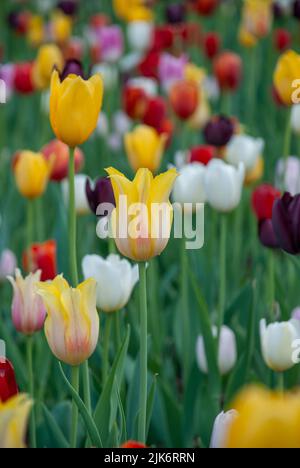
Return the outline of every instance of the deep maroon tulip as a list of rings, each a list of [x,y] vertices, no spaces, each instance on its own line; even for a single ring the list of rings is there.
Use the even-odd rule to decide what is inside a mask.
[[[99,205],[105,203],[109,203],[115,206],[115,199],[113,190],[111,182],[109,178],[104,177],[97,180],[93,186],[91,182],[88,178],[86,184],[86,193],[90,208],[97,215],[97,209]]]
[[[62,81],[68,77],[71,74],[79,76],[83,78],[85,78],[83,67],[80,61],[79,61],[75,59],[72,59],[67,61],[63,70],[60,76],[61,80]]]
[[[295,0],[293,6],[293,11],[294,17],[297,17],[295,18],[300,19],[300,2],[299,0]]]
[[[172,24],[176,24],[181,23],[185,21],[185,17],[186,9],[183,3],[176,3],[178,4],[173,4],[169,5],[166,9],[166,15],[168,23]]]
[[[224,116],[216,116],[209,121],[204,130],[204,135],[206,143],[213,146],[220,147],[225,146],[229,142],[233,135],[234,131],[234,125],[231,119]]]
[[[281,18],[283,15],[283,10],[280,4],[276,2],[273,5],[273,11],[275,18]]]
[[[76,13],[77,9],[77,2],[73,0],[64,0],[58,2],[57,8],[63,11],[63,13],[67,15],[72,16]]]
[[[15,376],[14,370],[10,362],[6,359],[0,358],[0,401],[4,403],[5,402],[18,393],[18,389],[16,381]]]
[[[274,231],[272,221],[271,219],[263,219],[265,220],[260,221],[258,225],[258,231],[260,242],[266,247],[276,249],[274,248],[279,248],[279,247]]]
[[[277,241],[281,249],[293,255],[300,253],[300,194],[293,197],[290,193],[286,192],[281,198],[276,200],[274,204],[272,218],[273,227]]]

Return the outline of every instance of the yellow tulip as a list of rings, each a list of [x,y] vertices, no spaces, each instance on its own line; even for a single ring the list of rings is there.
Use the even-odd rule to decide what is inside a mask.
[[[14,173],[17,187],[20,193],[25,197],[29,199],[34,199],[40,196],[45,192],[50,174],[51,170],[51,163],[47,162],[42,154],[29,151],[23,151],[18,156],[14,169]]]
[[[275,88],[282,102],[287,105],[293,105],[292,96],[295,90],[294,82],[300,78],[300,55],[293,51],[289,50],[281,55],[277,63],[274,75],[274,82]]]
[[[32,402],[25,394],[20,394],[3,403],[0,402],[0,448],[9,449],[20,449],[25,448],[26,431],[29,414],[32,406]]]
[[[254,167],[250,170],[246,172],[245,181],[245,185],[248,186],[253,184],[263,178],[264,173],[264,169],[265,165],[263,157],[260,156],[257,161],[257,162]]]
[[[239,414],[230,427],[228,435],[227,444],[228,448],[300,448],[300,394],[283,394],[274,392],[258,387],[251,387],[241,392],[233,406]]]
[[[123,255],[135,261],[146,261],[162,253],[169,241],[173,217],[173,210],[169,200],[170,193],[178,174],[174,168],[154,178],[152,172],[144,168],[138,170],[133,181],[128,180],[123,174],[113,168],[109,168],[105,170],[110,176],[114,192],[116,203],[116,208],[112,214],[112,228],[117,247]]]
[[[153,18],[153,14],[150,8],[148,8],[143,4],[146,3],[142,0],[113,0],[113,4],[114,10],[117,16],[122,19],[128,22],[135,21],[151,21]]]
[[[58,71],[62,71],[64,63],[63,55],[61,51],[56,45],[52,44],[47,44],[40,47],[37,57],[34,63],[33,70],[33,80],[35,84],[38,89],[46,89],[49,87],[52,73],[55,67]]]
[[[52,127],[58,139],[67,144],[69,147],[74,148],[87,140],[96,128],[102,104],[103,94],[103,82],[100,75],[94,75],[88,80],[83,80],[80,76],[70,75],[61,82],[58,72],[55,70],[52,75],[50,101],[50,118]]]
[[[48,343],[54,355],[60,360],[72,366],[80,365],[92,355],[97,345],[99,334],[99,318],[96,307],[96,281],[92,278],[80,284],[76,289],[71,288],[66,280],[61,276],[57,276],[53,281],[49,282],[39,283],[37,291],[43,298],[47,313],[47,317],[45,323],[45,332]]]
[[[71,36],[73,23],[71,17],[70,17],[62,12],[55,12],[52,18],[52,32],[53,38],[56,42],[61,43],[65,43]]]
[[[29,20],[28,25],[27,34],[27,38],[30,44],[35,47],[39,46],[43,41],[45,36],[45,31],[43,18],[41,16],[37,15],[32,15]]]
[[[271,28],[273,16],[273,9],[272,0],[245,0],[243,10],[242,24],[244,29],[257,38],[261,38],[266,36],[269,32]]]
[[[147,168],[151,171],[154,172],[158,170],[160,166],[167,139],[167,135],[163,134],[160,135],[154,128],[144,125],[138,125],[133,131],[126,134],[125,137],[125,148],[130,165],[135,172],[141,168]]]
[[[244,27],[242,26],[239,30],[239,35],[238,40],[239,38],[239,43],[243,46],[247,48],[251,48],[256,46],[258,41],[257,38]]]

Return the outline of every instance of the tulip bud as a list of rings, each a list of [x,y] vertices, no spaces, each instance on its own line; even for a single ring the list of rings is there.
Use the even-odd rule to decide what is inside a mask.
[[[165,134],[159,135],[158,133],[154,128],[143,125],[140,125],[131,132],[125,135],[125,146],[128,159],[130,164],[134,171],[136,171],[141,168],[148,168],[150,171],[155,172],[159,169],[166,143],[167,138]]]
[[[102,27],[97,31],[97,36],[101,49],[101,56],[102,60],[106,62],[113,63],[117,62],[122,55],[124,46],[123,39],[123,34],[120,26],[116,25],[111,25]]]
[[[162,124],[166,120],[167,114],[167,106],[165,100],[161,97],[153,97],[155,98],[148,99],[145,111],[143,118],[143,123],[156,129],[160,129]]]
[[[220,88],[227,91],[235,91],[238,87],[240,83],[242,76],[242,62],[240,57],[236,54],[232,52],[223,52],[217,56],[214,62],[214,73],[218,81]]]
[[[57,250],[56,241],[52,240],[48,240],[47,242],[41,243],[32,244],[28,249],[23,255],[23,264],[24,270],[28,272],[40,270],[41,272],[41,281],[45,281],[54,279],[57,274],[57,267],[56,254]]]
[[[129,45],[132,50],[137,52],[142,53],[149,48],[153,38],[153,25],[151,22],[143,21],[132,21],[127,26],[127,37]]]
[[[291,50],[288,50],[279,57],[274,74],[274,85],[277,93],[281,101],[286,105],[293,105],[292,98],[295,89],[293,86],[293,82],[299,79],[300,73],[300,55],[295,52]]]
[[[297,307],[292,311],[291,318],[296,320],[300,320],[300,307]]]
[[[20,394],[13,397],[4,403],[0,403],[0,449],[21,449],[25,448],[25,442],[27,430],[27,423],[32,405],[32,401],[24,394]]]
[[[185,68],[187,64],[187,58],[184,54],[179,57],[175,57],[168,53],[162,53],[160,57],[159,66],[158,68],[159,80],[163,88],[166,92],[170,92],[172,86],[178,82],[183,80],[185,76]]]
[[[47,161],[51,162],[51,170],[50,179],[53,181],[60,182],[68,176],[69,156],[69,147],[61,141],[57,140],[53,140],[45,146],[41,151]],[[79,148],[75,148],[75,169],[76,173],[82,169],[84,162],[84,154]]]
[[[41,153],[34,153],[30,151],[23,151],[18,154],[14,167],[14,174],[17,187],[21,195],[29,199],[34,199],[40,197],[45,192],[50,174],[50,165],[45,160],[45,159]]]
[[[186,12],[186,8],[184,4],[182,3],[175,3],[168,5],[166,8],[166,18],[169,24],[176,24],[181,23],[185,21]]]
[[[70,38],[72,34],[72,27],[73,25],[72,20],[69,16],[58,10],[53,13],[50,24],[50,31],[52,39],[57,43],[61,45],[65,44]]]
[[[15,65],[14,74],[14,87],[16,91],[22,94],[29,94],[33,92],[34,90],[34,86],[32,74],[33,72],[33,64],[29,62],[30,63],[25,63],[17,64]]]
[[[255,214],[258,220],[261,221],[265,219],[271,219],[272,217],[273,206],[276,199],[280,198],[281,194],[276,188],[269,184],[262,184],[253,191],[252,196],[252,207]]]
[[[218,34],[214,32],[210,32],[212,33],[207,33],[204,38],[204,44],[203,42],[205,56],[212,60],[218,53],[220,49],[221,41],[221,40]]]
[[[234,133],[234,125],[231,119],[223,116],[216,116],[209,121],[206,126],[204,130],[204,135],[206,143],[210,145],[218,147],[222,147],[228,144]]]
[[[215,156],[216,158],[216,150],[213,146],[207,145],[201,145],[196,147],[195,147],[190,150],[189,161],[191,163],[197,162],[202,164],[206,166]]]
[[[294,349],[293,344],[295,340],[300,339],[300,323],[296,320],[291,320],[287,322],[280,322],[273,323],[267,326],[265,318],[260,321],[260,330],[261,344],[263,357],[268,367],[277,372],[282,372],[292,368],[295,364],[292,359]]]
[[[78,7],[78,4],[76,0],[63,0],[58,2],[57,8],[61,10],[65,15],[74,16],[77,11]]]
[[[25,278],[22,277],[20,270],[16,269],[15,275],[15,279],[12,277],[8,277],[13,287],[14,293],[12,305],[12,320],[17,331],[27,335],[31,335],[39,330],[43,327],[46,315],[46,311],[41,297],[37,295],[37,286],[41,276],[41,271],[38,271],[33,274],[31,273]]]
[[[294,132],[298,135],[300,135],[300,106],[298,103],[297,105],[293,105],[291,115],[291,125]]]
[[[124,110],[130,118],[136,120],[141,119],[144,115],[147,104],[147,96],[144,90],[138,87],[125,86],[123,93],[123,106]]]
[[[213,430],[210,443],[210,449],[219,449],[226,448],[227,444],[227,440],[230,427],[235,420],[238,416],[237,410],[230,410],[226,412],[227,413],[222,412],[217,416],[214,423]]]
[[[139,442],[135,441],[128,441],[123,444],[122,444],[120,448],[125,449],[123,448],[136,449],[147,448],[146,445],[143,444]]]
[[[274,34],[274,44],[276,49],[280,52],[282,52],[290,47],[292,42],[292,37],[289,31],[285,29],[277,29]]]
[[[227,146],[225,152],[225,157],[228,162],[233,165],[237,165],[242,162],[245,166],[245,170],[248,171],[252,170],[255,166],[264,149],[264,142],[261,138],[257,138],[257,139],[247,135],[234,135]]]
[[[237,356],[236,339],[234,334],[232,330],[226,326],[222,326],[220,337],[220,342],[218,354],[218,365],[221,375],[225,375],[229,373],[236,364]],[[199,336],[197,340],[196,351],[198,365],[200,369],[203,373],[207,374],[209,370],[208,369],[207,360],[203,336]],[[217,328],[213,327],[212,331],[215,338],[217,335]]]
[[[219,3],[219,0],[196,0],[195,3],[194,7],[198,13],[204,16],[208,16],[212,14],[217,7]]]
[[[0,405],[8,400],[18,394],[18,389],[15,376],[14,370],[12,364],[4,357],[0,355]]]
[[[174,84],[170,91],[170,102],[173,109],[176,115],[182,120],[186,120],[192,116],[195,112],[197,108],[199,101],[199,92],[198,87],[195,82],[191,81],[184,80]]]
[[[115,207],[115,200],[112,185],[110,179],[106,177],[98,179],[95,184],[92,184],[89,178],[86,179],[86,193],[88,201],[91,211],[97,214],[97,210],[100,204],[110,204]],[[109,216],[112,213],[108,213]],[[100,215],[104,217],[104,214]]]
[[[208,203],[215,209],[221,212],[229,212],[236,208],[239,204],[241,199],[242,191],[245,174],[244,166],[242,163],[236,168],[225,163],[222,160],[214,159],[207,166],[204,178],[204,185]]]
[[[82,174],[76,174],[75,177],[75,207],[77,215],[84,215],[88,214],[90,210],[88,201],[86,193],[86,181],[89,176]],[[62,189],[64,201],[67,207],[69,202],[69,181],[66,179],[62,181]]]
[[[56,45],[50,44],[41,46],[34,64],[33,71],[33,79],[36,87],[40,89],[44,89],[48,88],[51,80],[51,76],[54,69],[61,71],[64,63],[62,54],[59,48]]]
[[[99,318],[96,307],[96,280],[90,279],[81,284],[75,289],[71,288],[62,276],[58,276],[51,282],[39,283],[38,292],[44,300],[47,312],[47,316],[45,324],[45,332],[48,343],[54,355],[60,360],[72,366],[78,366],[91,357],[95,350],[98,342],[99,334]]]
[[[204,180],[205,166],[200,163],[193,163],[186,165],[180,169],[180,173],[178,178],[176,179],[173,190],[172,195],[174,202],[182,204],[193,204],[193,211],[196,207],[195,204],[204,203],[206,200],[204,185]]]
[[[280,198],[276,200],[273,207],[272,221],[275,234],[280,248],[294,256],[300,252],[300,231],[299,226],[300,214],[300,195],[292,196],[287,192]]]
[[[0,257],[0,281],[6,280],[7,276],[12,275],[16,268],[17,264],[17,260],[15,255],[11,250],[7,249],[5,251],[4,249]]]
[[[65,80],[69,75],[74,75],[82,77],[84,80],[84,72],[82,64],[79,60],[73,59],[66,61],[64,68],[60,76],[61,81]]]
[[[105,259],[97,255],[86,255],[82,262],[82,268],[85,279],[92,278],[97,282],[97,307],[102,311],[107,313],[119,311],[125,307],[129,301],[133,290],[139,278],[138,267],[137,265],[133,266],[125,259],[121,259],[118,255],[110,255]]]

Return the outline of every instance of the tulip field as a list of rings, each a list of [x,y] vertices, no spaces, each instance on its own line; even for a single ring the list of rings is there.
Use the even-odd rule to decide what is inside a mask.
[[[0,11],[0,448],[101,448],[107,463],[196,463],[200,448],[300,448],[300,237],[300,0],[1,0]]]

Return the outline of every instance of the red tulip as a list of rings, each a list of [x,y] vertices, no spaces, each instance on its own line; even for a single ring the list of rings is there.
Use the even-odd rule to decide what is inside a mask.
[[[156,129],[159,129],[166,118],[167,112],[167,108],[165,100],[161,97],[152,97],[154,98],[149,98],[146,105],[146,109],[143,118],[143,123]]]
[[[181,25],[181,36],[185,42],[189,45],[194,45],[199,46],[201,43],[202,34],[200,25],[196,23],[187,22],[187,23]]]
[[[25,63],[17,64],[15,67],[14,86],[16,91],[22,94],[29,94],[33,92],[35,88],[34,85],[32,77],[32,73],[33,65],[31,62],[29,62]]]
[[[104,26],[106,26],[110,24],[110,19],[107,15],[103,14],[96,14],[91,17],[90,24],[93,28],[100,28]]]
[[[68,174],[69,156],[69,147],[61,141],[57,140],[53,140],[45,146],[41,151],[44,156],[46,160],[51,162],[52,168],[50,178],[53,181],[59,182],[66,178]],[[75,153],[75,171],[78,172],[82,169],[84,162],[84,154],[80,149],[76,148]]]
[[[170,145],[174,131],[174,127],[173,122],[169,119],[166,118],[157,129],[158,133],[167,135],[168,138],[166,142],[166,147],[168,147]]]
[[[185,120],[191,117],[195,112],[197,108],[199,101],[199,93],[197,85],[192,81],[183,80],[176,83],[172,86],[170,93],[170,102],[173,109],[176,114],[180,119]]]
[[[153,37],[152,50],[156,50],[158,51],[171,48],[173,46],[174,40],[174,30],[170,25],[167,25],[163,26],[157,26],[154,31]]]
[[[122,97],[124,110],[129,117],[135,120],[138,120],[143,118],[147,104],[148,99],[146,94],[143,89],[137,87],[125,86]]]
[[[242,75],[242,61],[239,55],[229,51],[225,51],[217,56],[214,62],[214,73],[219,83],[219,86],[224,90],[229,90],[233,91],[236,90],[240,83]]]
[[[18,389],[16,381],[15,376],[14,370],[12,365],[7,359],[0,357],[0,402],[4,403],[11,398],[17,394],[18,394]]]
[[[261,221],[265,219],[272,219],[272,213],[273,207],[275,200],[281,196],[280,191],[276,189],[276,188],[269,184],[262,184],[253,191],[252,198],[252,207],[255,213],[258,220]]]
[[[216,155],[216,149],[214,146],[208,145],[202,145],[195,147],[190,150],[190,155],[189,159],[191,163],[196,162],[203,163],[201,164],[207,165],[210,161],[212,159],[217,156]]]
[[[38,270],[42,271],[41,277],[41,281],[53,280],[57,275],[56,250],[56,241],[50,240],[43,243],[38,243],[31,245],[29,249],[23,254],[23,264],[25,271],[30,271],[30,268],[34,272]]]
[[[195,0],[194,5],[195,10],[202,15],[207,16],[213,13],[219,3],[219,0]]]
[[[121,448],[147,448],[146,445],[143,444],[139,442],[135,441],[128,441],[121,445]]]
[[[289,48],[290,48],[292,41],[292,36],[290,32],[288,30],[279,28],[275,31],[274,36],[274,44],[276,49],[280,52],[282,52]]]
[[[204,48],[205,55],[210,59],[212,59],[219,53],[221,42],[220,38],[218,34],[213,32],[210,32],[205,35],[203,44]]]
[[[138,68],[141,75],[145,77],[153,78],[158,80],[158,69],[160,58],[160,52],[157,50],[152,49],[143,59]]]

